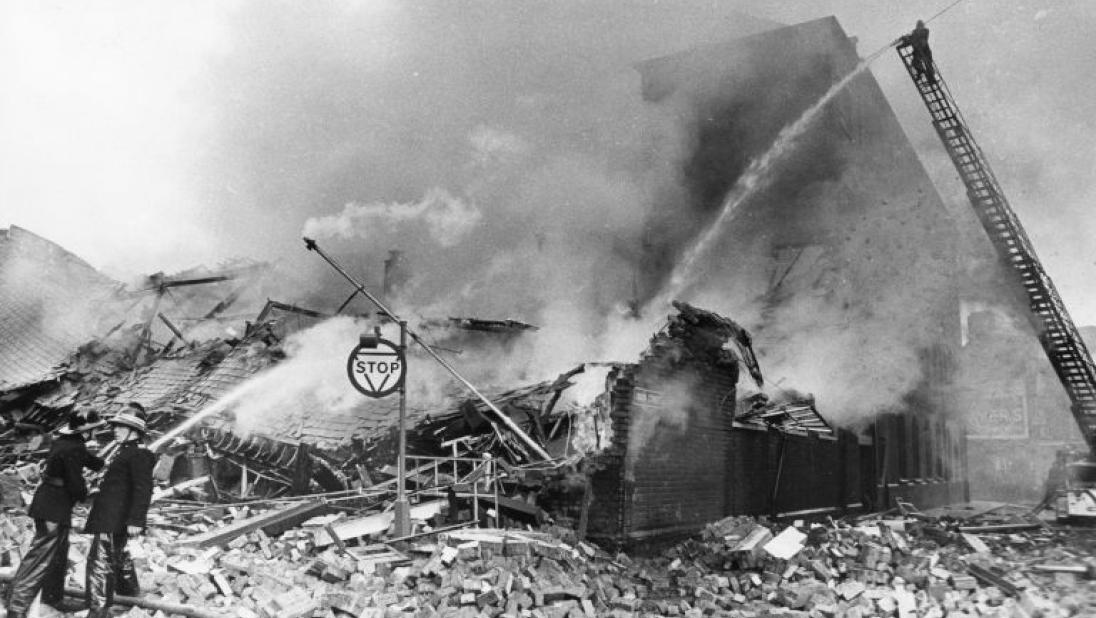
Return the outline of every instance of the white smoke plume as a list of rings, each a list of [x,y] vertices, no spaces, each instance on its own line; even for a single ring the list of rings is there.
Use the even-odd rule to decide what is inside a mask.
[[[237,428],[244,433],[268,426],[279,427],[304,410],[322,410],[328,414],[343,414],[349,412],[362,403],[363,396],[352,387],[347,378],[346,359],[364,328],[348,317],[329,320],[289,338],[284,346],[288,358],[247,381],[248,395],[240,398],[233,411]]]
[[[305,222],[303,235],[319,239],[333,238],[348,239],[361,239],[367,241],[382,241],[385,237],[399,235],[403,229],[423,227],[429,239],[442,248],[452,247],[468,234],[479,222],[483,216],[475,206],[451,195],[443,189],[436,188],[429,191],[420,202],[407,204],[393,203],[347,204],[339,215],[312,218]]]
[[[247,395],[233,397],[232,411],[238,431],[245,433],[272,428],[282,431],[305,416],[318,414],[351,418],[361,417],[360,410],[389,410],[395,419],[396,395],[380,400],[367,398],[352,386],[347,376],[347,359],[363,333],[373,333],[373,325],[364,320],[341,316],[326,320],[308,329],[291,335],[284,344],[285,359],[250,379],[241,386]],[[413,345],[407,350],[406,387],[409,413],[448,410],[454,395],[472,398],[443,368]],[[382,336],[389,341],[399,342],[398,327],[389,323],[382,330]],[[470,365],[462,367],[470,378],[481,379],[480,366]]]

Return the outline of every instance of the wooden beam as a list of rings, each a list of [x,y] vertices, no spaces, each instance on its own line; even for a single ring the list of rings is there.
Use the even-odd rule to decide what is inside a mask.
[[[393,519],[393,511],[387,511],[336,523],[329,526],[335,535],[334,539],[328,530],[318,531],[314,538],[316,547],[326,547],[336,543],[336,538],[343,541],[383,532],[391,526]],[[410,519],[415,520],[426,520],[438,513],[445,502],[440,500],[413,505],[410,510]]]
[[[174,497],[186,491],[195,487],[199,487],[207,483],[210,479],[209,474],[204,476],[187,480],[162,490],[158,489],[154,491],[151,501],[154,502],[164,498]]]
[[[172,332],[174,336],[182,341],[185,346],[188,343],[184,335],[162,312],[158,312],[157,314],[160,319]]]
[[[322,501],[306,501],[292,504],[282,509],[264,513],[245,519],[196,535],[179,539],[175,544],[182,545],[196,545],[204,548],[224,544],[241,535],[250,533],[256,530],[285,524],[292,521],[297,520],[292,526],[318,515],[329,507]]]

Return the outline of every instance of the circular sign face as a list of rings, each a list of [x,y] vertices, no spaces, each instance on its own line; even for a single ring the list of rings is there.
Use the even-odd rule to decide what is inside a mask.
[[[353,386],[366,396],[377,398],[385,397],[400,389],[403,383],[405,371],[404,354],[393,342],[378,338],[376,347],[356,346],[350,354],[347,365],[348,375]]]

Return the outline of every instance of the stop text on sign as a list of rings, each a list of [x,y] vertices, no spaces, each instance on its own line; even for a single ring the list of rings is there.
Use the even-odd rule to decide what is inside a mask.
[[[392,342],[382,339],[376,339],[368,346],[360,344],[351,351],[347,365],[348,375],[353,386],[360,392],[367,396],[377,398],[384,397],[397,391],[403,384],[405,372],[405,361],[403,352]]]

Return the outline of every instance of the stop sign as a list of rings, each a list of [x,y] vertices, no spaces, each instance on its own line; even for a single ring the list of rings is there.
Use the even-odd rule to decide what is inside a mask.
[[[396,392],[402,386],[405,373],[404,353],[393,342],[383,339],[374,339],[376,346],[360,344],[351,351],[348,359],[347,370],[352,385],[359,391],[368,397],[381,398]]]

